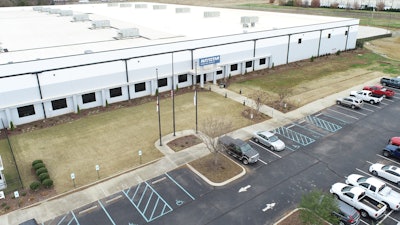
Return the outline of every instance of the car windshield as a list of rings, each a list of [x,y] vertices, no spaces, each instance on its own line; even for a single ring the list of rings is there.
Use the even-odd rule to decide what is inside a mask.
[[[250,145],[246,143],[247,144],[242,145],[241,148],[243,152],[246,152],[252,149]]]
[[[384,92],[388,90],[385,88],[381,88],[381,91],[385,91]]]
[[[278,141],[279,139],[277,136],[273,135],[269,137],[269,140],[272,142]]]

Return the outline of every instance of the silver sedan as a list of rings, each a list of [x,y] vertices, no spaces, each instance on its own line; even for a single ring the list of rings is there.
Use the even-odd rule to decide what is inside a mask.
[[[281,151],[285,149],[285,146],[284,142],[280,140],[277,136],[272,133],[268,131],[257,131],[259,132],[255,132],[254,135],[253,140],[257,143],[263,144],[264,145],[272,150],[277,151]]]

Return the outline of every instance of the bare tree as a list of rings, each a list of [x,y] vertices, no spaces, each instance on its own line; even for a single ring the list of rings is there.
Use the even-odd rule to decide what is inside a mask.
[[[221,117],[209,117],[202,121],[200,125],[200,129],[199,136],[200,138],[204,143],[209,151],[214,154],[214,165],[218,165],[218,153],[219,153],[224,150],[223,149],[218,143],[219,136],[220,136],[231,131],[232,127],[232,125],[231,121],[228,121]]]
[[[319,8],[321,4],[320,5],[320,0],[311,0],[311,7],[314,8]]]
[[[376,10],[379,11],[383,11],[385,8],[385,3],[382,1],[381,1],[377,3],[376,6]]]
[[[276,89],[275,90],[275,91],[278,95],[279,101],[279,105],[282,106],[284,105],[284,101],[293,94],[293,90],[288,87],[280,87]]]
[[[270,95],[267,93],[261,90],[257,90],[253,92],[252,92],[250,96],[250,97],[254,102],[254,110],[253,108],[251,109],[256,111],[254,112],[258,115],[260,113],[260,109],[262,105],[267,105],[269,98],[270,100]]]

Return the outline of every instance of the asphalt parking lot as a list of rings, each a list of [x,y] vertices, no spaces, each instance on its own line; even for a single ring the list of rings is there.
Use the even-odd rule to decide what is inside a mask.
[[[246,166],[247,175],[227,185],[220,187],[214,187],[205,182],[186,167],[179,168],[163,175],[143,182],[133,187],[128,187],[120,192],[74,210],[44,223],[44,225],[63,224],[126,224],[130,225],[143,224],[272,224],[288,212],[296,208],[303,194],[317,188],[328,192],[331,185],[337,182],[344,182],[346,176],[355,173],[367,176],[372,176],[368,171],[369,166],[374,163],[392,164],[400,166],[400,161],[382,156],[381,151],[391,136],[399,136],[400,91],[396,90],[396,96],[391,99],[384,99],[378,106],[365,103],[363,108],[357,110],[335,105],[271,131],[286,143],[286,149],[281,152],[275,152],[250,140],[249,144],[260,152],[260,161],[255,164]],[[379,221],[363,219],[361,224],[374,224],[378,222],[389,225],[400,223],[400,212],[388,210],[385,217]],[[385,182],[395,190],[400,192],[400,188],[389,182]],[[247,191],[238,191],[245,187]]]

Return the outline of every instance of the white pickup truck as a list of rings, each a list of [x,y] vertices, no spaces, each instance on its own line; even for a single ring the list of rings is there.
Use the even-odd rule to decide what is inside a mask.
[[[331,187],[330,192],[337,198],[345,202],[360,211],[361,217],[365,217],[369,216],[374,219],[379,219],[384,216],[386,211],[387,207],[384,203],[376,199],[366,195],[365,191],[361,188],[352,186],[342,183],[336,183]]]
[[[348,184],[359,187],[365,190],[366,194],[383,202],[393,210],[399,210],[400,204],[400,194],[389,187],[382,181],[374,177],[367,177],[357,174],[352,174],[347,177],[346,182]]]
[[[362,90],[360,91],[351,91],[350,96],[352,96],[362,100],[365,102],[369,102],[371,104],[376,104],[380,103],[383,99],[383,97],[382,96],[378,98],[373,96],[371,91],[367,90]]]

